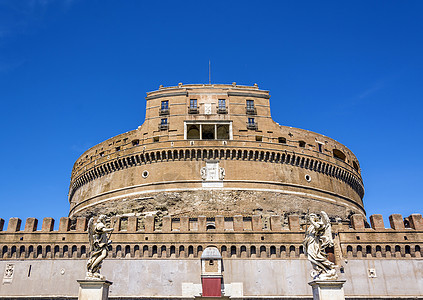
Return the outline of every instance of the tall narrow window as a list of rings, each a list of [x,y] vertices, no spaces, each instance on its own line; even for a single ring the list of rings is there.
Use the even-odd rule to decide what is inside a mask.
[[[198,112],[197,99],[190,99],[189,112],[191,114],[197,114]]]
[[[168,100],[164,100],[160,102],[162,103],[161,104],[159,114],[162,115],[168,115],[169,113],[169,102]]]
[[[319,143],[318,146],[318,148],[319,152],[323,152],[322,146],[323,145]]]
[[[227,112],[226,104],[226,100],[224,99],[219,99],[218,106],[218,113],[221,114],[226,114]]]
[[[190,108],[197,108],[197,99],[190,99]]]
[[[219,99],[219,109],[226,109],[226,100],[224,99]]]
[[[248,118],[247,127],[247,129],[252,129],[256,130],[257,128],[257,124],[255,122],[255,118]]]
[[[166,118],[162,118],[160,123],[159,126],[159,130],[167,130],[168,128],[168,119]]]
[[[254,105],[254,100],[246,100],[246,113],[249,114],[256,114],[256,109]]]

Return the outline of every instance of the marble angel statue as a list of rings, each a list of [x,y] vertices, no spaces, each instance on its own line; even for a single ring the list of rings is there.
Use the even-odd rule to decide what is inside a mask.
[[[103,280],[106,278],[100,274],[102,262],[107,256],[111,243],[110,237],[111,233],[114,229],[112,228],[107,228],[105,223],[106,221],[106,215],[101,215],[97,218],[94,217],[90,218],[88,225],[88,229],[90,248],[90,256],[87,263],[87,272],[86,279],[92,279]]]
[[[335,269],[335,264],[328,260],[325,250],[328,247],[332,247],[333,243],[330,220],[326,213],[322,210],[320,219],[316,214],[309,214],[307,222],[309,224],[306,230],[304,242],[305,253],[313,268],[310,275],[315,279],[320,280],[336,280],[338,276]]]

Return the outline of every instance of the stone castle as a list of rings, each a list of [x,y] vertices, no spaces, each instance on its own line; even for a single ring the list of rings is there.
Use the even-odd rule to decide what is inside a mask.
[[[58,230],[54,230],[54,220],[46,217],[39,229],[37,219],[29,218],[23,227],[19,218],[12,218],[4,231],[4,220],[0,219],[0,267],[5,271],[0,291],[0,298],[31,297],[35,295],[50,298],[76,298],[78,291],[76,280],[83,277],[88,253],[87,223],[90,216],[101,214],[111,215],[113,248],[105,262],[102,272],[115,284],[111,287],[110,298],[182,298],[191,299],[202,294],[201,278],[210,266],[201,262],[215,246],[219,251],[219,274],[223,278],[222,293],[232,298],[251,298],[312,299],[308,284],[310,267],[304,255],[303,244],[306,212],[326,211],[331,219],[335,245],[327,251],[329,259],[337,264],[341,276],[347,280],[344,287],[347,299],[423,299],[423,217],[418,213],[405,218],[397,214],[389,216],[390,228],[386,228],[381,215],[372,215],[368,225],[363,204],[364,188],[358,159],[348,148],[333,139],[310,131],[278,125],[271,117],[268,91],[260,90],[257,85],[180,85],[173,87],[162,87],[147,94],[145,122],[138,128],[109,139],[87,150],[74,164],[68,196],[70,205],[69,216],[60,219]]]

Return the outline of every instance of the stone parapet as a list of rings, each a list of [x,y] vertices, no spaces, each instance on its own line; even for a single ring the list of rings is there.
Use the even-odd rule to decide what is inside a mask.
[[[216,245],[226,258],[245,258],[249,257],[266,258],[304,258],[304,250],[302,244],[304,237],[305,221],[303,216],[292,215],[287,217],[279,215],[245,217],[241,215],[230,217],[219,216],[211,217],[199,216],[195,218],[186,216],[176,217],[166,216],[159,220],[155,215],[142,217],[132,216],[114,216],[111,221],[114,228],[113,237],[113,249],[109,255],[113,258],[125,257],[166,258],[175,257],[194,258],[201,255],[202,250],[211,244]],[[332,231],[336,234],[335,247],[340,255],[338,259],[347,258],[413,258],[422,257],[423,239],[423,230],[419,228],[422,218],[421,214],[414,214],[404,219],[400,214],[390,216],[391,228],[384,228],[380,214],[369,217],[373,228],[366,228],[362,215],[352,217],[350,223],[332,223]],[[0,231],[0,259],[67,258],[86,258],[89,249],[86,229],[87,219],[61,218],[58,230],[53,230],[54,219],[45,217],[41,230],[37,230],[35,219],[29,217],[21,232],[20,219],[10,218],[7,231]]]

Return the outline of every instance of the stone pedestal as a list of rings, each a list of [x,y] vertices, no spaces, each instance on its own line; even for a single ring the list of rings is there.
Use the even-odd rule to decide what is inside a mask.
[[[314,300],[345,300],[343,285],[346,280],[315,280],[308,283],[311,287],[312,285],[313,297]]]
[[[78,296],[78,300],[107,300],[108,298],[109,290],[109,286],[112,285],[112,282],[105,280],[78,280],[76,281],[80,284]]]

